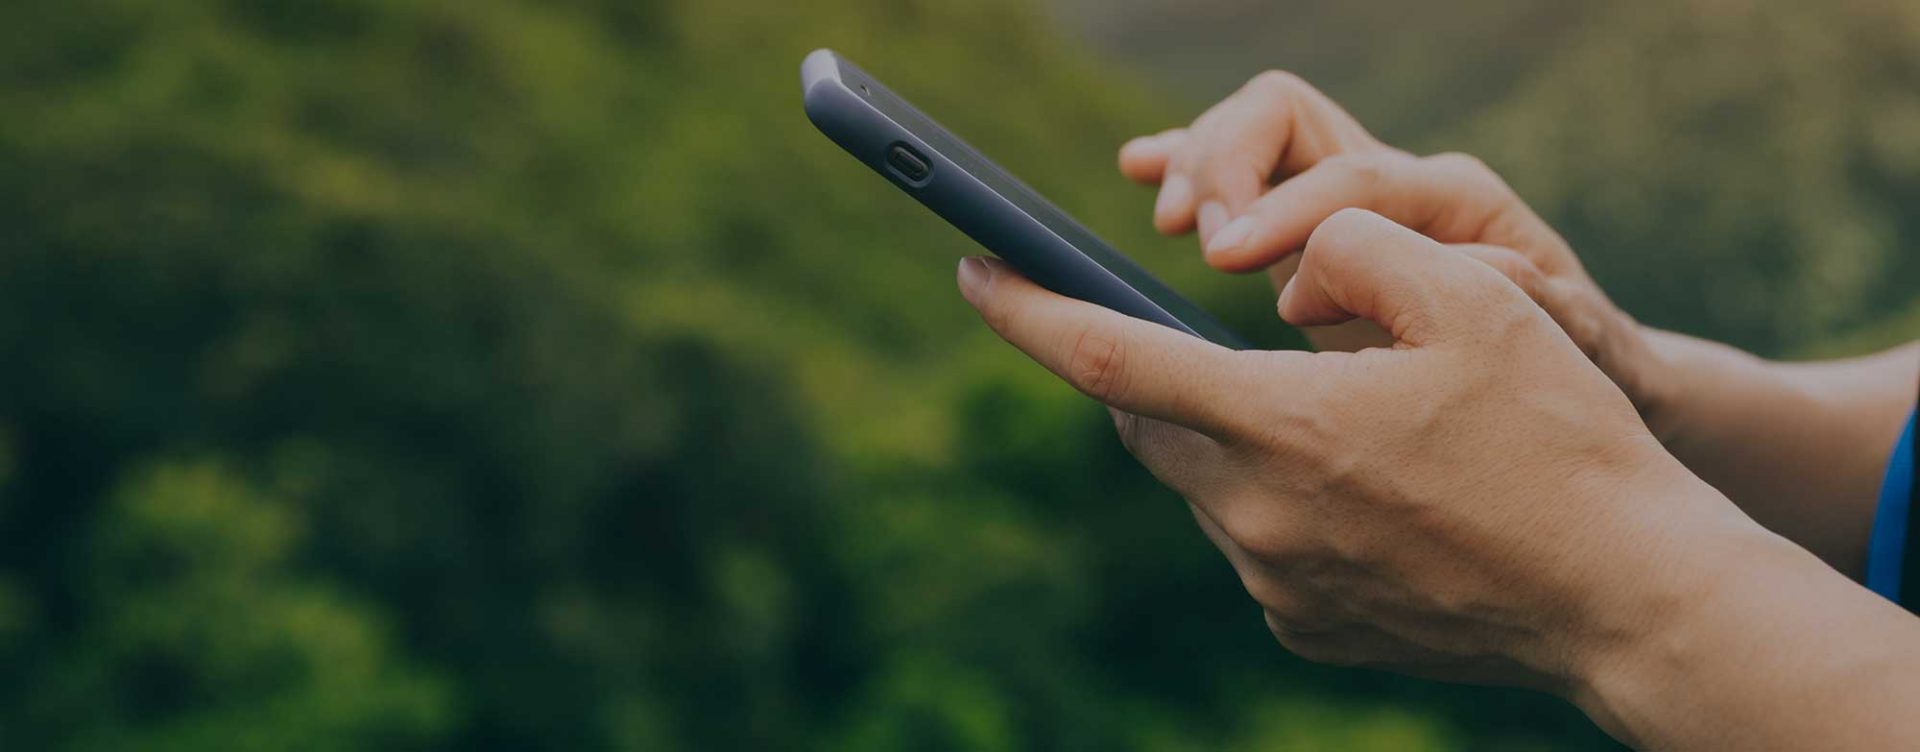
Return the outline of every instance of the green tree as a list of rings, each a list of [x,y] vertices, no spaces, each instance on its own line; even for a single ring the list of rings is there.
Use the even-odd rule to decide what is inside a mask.
[[[1061,38],[1035,11],[1009,1],[756,3],[300,0],[286,3],[23,0],[0,11],[0,218],[0,666],[0,741],[27,748],[267,746],[619,749],[876,749],[1517,748],[1607,746],[1583,718],[1544,697],[1303,665],[1281,653],[1182,505],[1124,454],[1103,413],[994,341],[953,293],[951,260],[975,247],[841,154],[800,116],[795,66],[816,45],[841,48],[1260,342],[1298,344],[1274,319],[1264,280],[1210,274],[1185,242],[1156,238],[1144,220],[1150,197],[1113,175],[1113,146],[1181,113]]]

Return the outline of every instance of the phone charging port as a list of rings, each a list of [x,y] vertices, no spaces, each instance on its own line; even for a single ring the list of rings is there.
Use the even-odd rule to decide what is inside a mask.
[[[908,182],[918,185],[929,177],[931,170],[930,162],[910,146],[900,142],[890,148],[887,157],[887,165]]]

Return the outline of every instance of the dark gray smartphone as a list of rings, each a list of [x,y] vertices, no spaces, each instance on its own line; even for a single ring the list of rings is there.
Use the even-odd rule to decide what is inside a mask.
[[[806,56],[801,71],[806,114],[819,130],[851,154],[1035,282],[1055,292],[1179,330],[1231,348],[1245,349],[1245,342],[1196,305],[1184,298],[900,97],[833,51],[821,48]]]

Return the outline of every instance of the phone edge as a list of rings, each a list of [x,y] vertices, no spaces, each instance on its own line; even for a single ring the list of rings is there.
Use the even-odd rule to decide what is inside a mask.
[[[849,154],[997,256],[1048,289],[1234,349],[1245,349],[1244,341],[1218,321],[1205,321],[1217,336],[1207,336],[1114,273],[982,179],[852,89],[842,78],[843,66],[854,67],[829,49],[810,52],[801,65],[804,107],[814,126]],[[932,180],[922,184],[908,183],[885,167],[885,151],[894,143],[906,143],[934,162]],[[1170,296],[1179,293],[1160,283]],[[981,154],[977,159],[993,164]]]

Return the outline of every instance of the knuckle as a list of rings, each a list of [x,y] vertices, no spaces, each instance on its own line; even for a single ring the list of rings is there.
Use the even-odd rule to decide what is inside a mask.
[[[1362,663],[1361,656],[1345,644],[1344,636],[1337,631],[1311,628],[1292,621],[1269,610],[1266,615],[1267,626],[1270,632],[1283,648],[1308,661],[1324,665],[1345,666],[1356,666]]]
[[[1365,497],[1369,479],[1372,475],[1368,462],[1354,453],[1345,451],[1331,453],[1320,460],[1314,480],[1314,495],[1317,500],[1339,500]]]
[[[1256,165],[1237,144],[1225,141],[1220,141],[1208,145],[1194,155],[1192,173],[1201,191],[1209,193],[1232,193],[1243,191],[1257,197],[1263,184],[1263,176]]]
[[[1067,365],[1069,381],[1077,388],[1097,400],[1110,403],[1124,397],[1127,379],[1125,335],[1089,327],[1078,334],[1071,348]]]
[[[1287,403],[1254,407],[1242,412],[1238,417],[1246,432],[1242,438],[1250,450],[1296,462],[1314,462],[1322,450],[1338,446],[1351,433],[1350,424],[1344,424],[1330,412],[1334,397],[1333,382],[1319,381],[1297,386],[1291,396],[1295,399]],[[1304,356],[1298,352],[1249,352],[1248,357],[1257,359],[1248,370],[1257,373],[1261,368],[1292,369]]]
[[[1610,307],[1603,294],[1599,292],[1598,288],[1579,280],[1560,277],[1548,277],[1542,273],[1542,287],[1565,308],[1584,310],[1600,310]]]
[[[1482,159],[1467,153],[1454,151],[1437,154],[1426,158],[1428,162],[1454,175],[1473,181],[1496,181],[1500,178]]]
[[[1244,550],[1264,561],[1285,561],[1296,558],[1299,547],[1293,537],[1273,527],[1240,525],[1228,529],[1230,537]]]
[[[1541,284],[1553,304],[1547,311],[1588,358],[1597,363],[1602,362],[1607,342],[1605,320],[1591,293],[1586,288],[1555,280],[1544,280]]]
[[[1274,618],[1280,618],[1285,624],[1288,616],[1297,616],[1297,598],[1289,589],[1284,580],[1256,571],[1240,571],[1239,575],[1243,587],[1250,597]],[[1258,569],[1253,566],[1247,569]]]
[[[1577,342],[1582,338],[1579,334],[1567,331],[1563,328],[1537,305],[1528,300],[1516,300],[1505,295],[1490,294],[1485,296],[1486,306],[1490,311],[1481,334],[1481,341],[1501,344],[1510,348],[1514,343],[1529,342],[1539,342],[1541,336],[1550,332],[1556,337],[1564,336]]]
[[[1373,229],[1381,222],[1386,221],[1376,213],[1357,207],[1345,207],[1329,216],[1322,226],[1330,226],[1337,232],[1367,231]]]
[[[1516,259],[1512,264],[1513,270],[1512,279],[1529,298],[1538,303],[1543,302],[1544,292],[1547,285],[1547,278],[1533,263],[1516,253]]]
[[[1275,627],[1293,632],[1303,632],[1312,630],[1323,621],[1313,608],[1308,608],[1306,598],[1295,596],[1275,598],[1272,604],[1262,604]]]
[[[1538,300],[1545,282],[1544,274],[1524,255],[1514,250],[1496,246],[1486,246],[1479,252],[1487,265],[1511,281],[1530,298]]]
[[[1221,521],[1221,529],[1235,545],[1260,560],[1272,563],[1285,563],[1301,559],[1306,550],[1299,535],[1262,510],[1256,499],[1247,503],[1236,504],[1236,511],[1227,515]]]
[[[1275,96],[1289,96],[1312,88],[1309,83],[1296,74],[1284,70],[1272,69],[1257,74],[1245,85],[1247,90]]]
[[[1342,180],[1354,185],[1363,192],[1373,192],[1386,182],[1392,167],[1390,155],[1373,153],[1344,153],[1327,157],[1315,168],[1329,170]]]
[[[1464,152],[1450,151],[1436,154],[1428,157],[1429,161],[1447,168],[1468,172],[1482,172],[1491,173],[1491,169],[1487,167],[1483,161],[1475,156]]]
[[[1310,247],[1324,256],[1336,256],[1360,250],[1366,239],[1378,230],[1378,223],[1386,221],[1378,215],[1364,209],[1353,207],[1346,207],[1337,211],[1321,222],[1310,238]]]
[[[1477,156],[1462,152],[1455,151],[1438,154],[1425,158],[1446,173],[1467,184],[1478,188],[1500,192],[1505,192],[1508,188],[1505,182],[1493,169]]]

